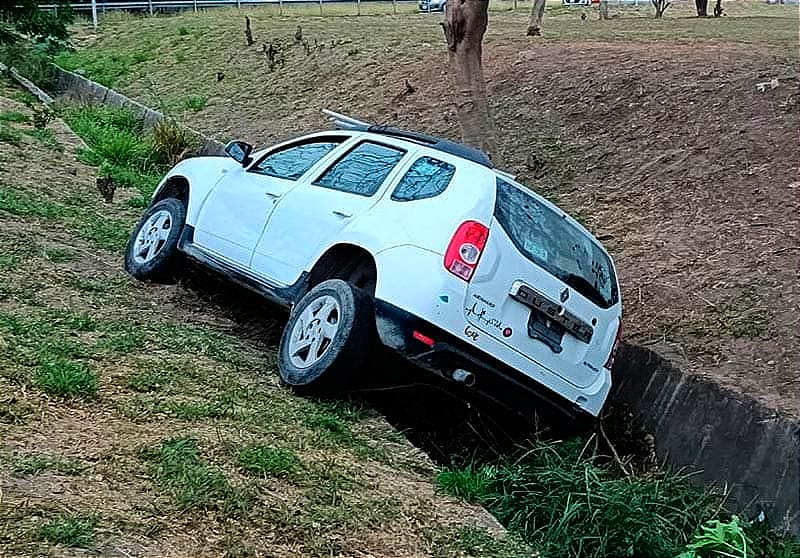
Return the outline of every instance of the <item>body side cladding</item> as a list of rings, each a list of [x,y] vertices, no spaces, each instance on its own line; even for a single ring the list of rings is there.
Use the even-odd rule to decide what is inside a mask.
[[[270,286],[224,262],[213,257],[193,244],[194,226],[186,225],[179,240],[178,249],[192,259],[200,263],[234,283],[258,294],[270,301],[286,309],[290,309],[308,290],[309,278],[308,272],[303,272],[300,277],[294,284],[284,287],[276,287]]]

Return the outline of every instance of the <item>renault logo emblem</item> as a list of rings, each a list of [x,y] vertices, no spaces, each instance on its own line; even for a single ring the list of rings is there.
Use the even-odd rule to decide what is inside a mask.
[[[566,287],[560,294],[560,299],[562,303],[567,301],[569,297],[569,291]]]

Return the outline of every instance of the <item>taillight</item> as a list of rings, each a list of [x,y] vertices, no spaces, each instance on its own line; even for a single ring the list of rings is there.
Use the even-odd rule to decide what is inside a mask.
[[[621,341],[622,329],[621,320],[618,320],[618,326],[616,336],[609,356],[607,361],[603,367],[609,370],[612,370],[618,348]]]
[[[445,254],[444,265],[448,271],[468,282],[470,281],[484,249],[488,237],[489,229],[484,225],[475,221],[466,221],[459,226],[452,238]]]

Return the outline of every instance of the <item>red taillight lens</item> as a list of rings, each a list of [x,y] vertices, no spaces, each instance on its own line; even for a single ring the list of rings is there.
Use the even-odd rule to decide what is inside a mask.
[[[618,348],[621,341],[622,329],[621,319],[618,322],[618,327],[615,339],[609,356],[607,361],[604,366],[605,369],[612,370]]]
[[[445,254],[444,265],[448,271],[468,282],[470,281],[482,254],[489,234],[489,229],[484,225],[475,221],[466,221],[460,225],[451,240]]]

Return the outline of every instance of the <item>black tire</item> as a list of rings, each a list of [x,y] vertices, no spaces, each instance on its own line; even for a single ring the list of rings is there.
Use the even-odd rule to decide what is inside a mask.
[[[125,269],[133,276],[141,280],[160,281],[169,280],[173,278],[179,255],[177,247],[179,239],[185,224],[186,216],[186,207],[180,200],[172,198],[166,198],[149,207],[132,233],[125,252]],[[153,258],[146,261],[137,260],[135,252],[137,250],[136,241],[138,234],[143,228],[150,225],[151,217],[162,211],[166,211],[169,215],[169,232],[165,239],[155,241],[157,250]]]
[[[375,322],[372,299],[367,293],[347,282],[339,279],[330,279],[319,284],[307,293],[293,308],[281,338],[278,354],[279,375],[283,383],[302,393],[313,393],[342,391],[356,373],[362,369],[371,354],[375,338]],[[290,353],[290,340],[294,329],[305,310],[327,296],[333,297],[338,304],[340,311],[338,317],[338,328],[333,338],[328,344],[317,361],[307,367],[298,367],[292,361]]]

